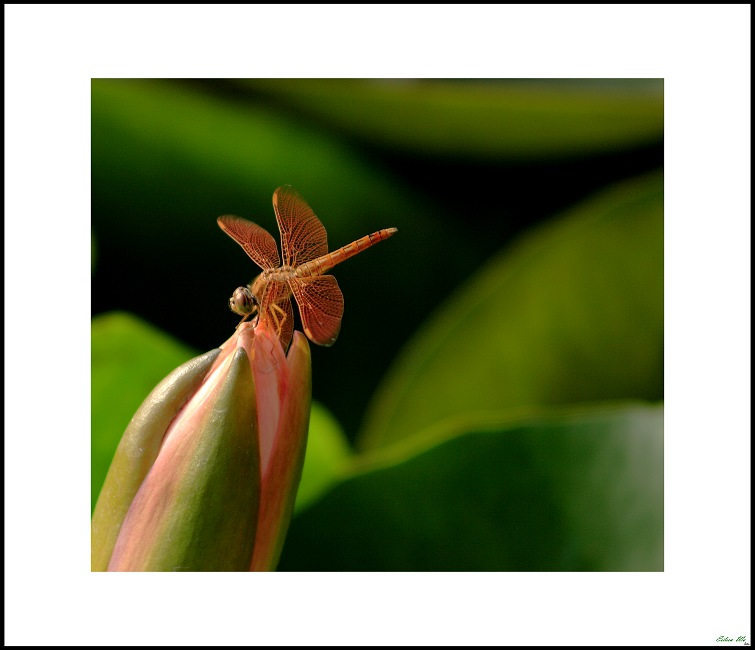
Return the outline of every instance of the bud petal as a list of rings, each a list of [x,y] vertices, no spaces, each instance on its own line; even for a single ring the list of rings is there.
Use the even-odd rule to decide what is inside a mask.
[[[132,503],[117,541],[109,566],[110,571],[243,571],[249,566],[256,532],[260,491],[256,404],[251,369],[245,350],[241,347],[230,351],[170,427],[158,456]]]
[[[277,336],[260,325],[241,324],[222,348],[191,361],[165,379],[143,404],[120,443],[92,520],[92,569],[117,571],[208,570],[273,570],[278,561],[292,514],[305,455],[311,398],[311,358],[307,339],[297,331],[287,357]]]
[[[129,424],[118,446],[101,491],[92,517],[91,532],[92,536],[91,571],[106,571],[121,527],[133,499],[156,458],[169,424],[202,383],[221,350],[216,349],[190,360],[172,372],[154,389],[139,408]]]
[[[306,448],[311,402],[311,355],[307,339],[297,331],[278,375],[278,412],[272,444],[263,443],[265,451],[262,455],[262,489],[259,521],[251,570],[256,571],[274,570],[279,559],[292,514],[297,490],[300,481]],[[261,388],[263,372],[269,359],[261,355],[253,357],[253,368],[258,389]],[[258,343],[269,334],[257,327]],[[278,340],[274,337],[268,337],[273,339],[282,353]],[[272,355],[277,363],[281,363],[280,357]],[[266,389],[271,392],[270,381]],[[259,400],[261,410],[263,402]]]

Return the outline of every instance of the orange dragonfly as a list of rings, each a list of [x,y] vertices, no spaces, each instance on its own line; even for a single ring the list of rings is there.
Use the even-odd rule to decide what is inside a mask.
[[[344,307],[343,295],[333,275],[322,275],[334,266],[394,234],[397,228],[381,229],[328,254],[326,229],[299,193],[290,186],[285,185],[274,191],[273,204],[281,236],[283,261],[281,266],[275,239],[265,229],[254,223],[236,216],[227,215],[218,218],[219,227],[239,244],[262,271],[248,286],[236,288],[229,302],[230,310],[243,317],[239,325],[252,315],[258,314],[257,323],[267,319],[271,322],[284,348],[288,347],[293,335],[293,311],[290,297],[294,296],[298,305],[305,335],[314,343],[324,346],[333,346],[339,333]]]

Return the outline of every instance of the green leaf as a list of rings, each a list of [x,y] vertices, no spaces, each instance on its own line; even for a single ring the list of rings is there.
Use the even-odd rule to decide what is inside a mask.
[[[132,417],[150,392],[173,370],[196,355],[195,351],[132,315],[124,313],[110,313],[92,318],[92,357],[91,398],[92,402],[91,505],[93,510],[115,451]]]
[[[661,400],[663,385],[663,182],[660,174],[618,185],[531,233],[492,262],[450,298],[407,345],[372,400],[359,441],[364,448],[380,447],[413,435],[448,418],[521,407],[623,399]]]
[[[564,409],[550,413],[497,421],[491,418],[449,423],[427,439],[444,441],[430,447],[416,439],[373,454],[362,468],[293,520],[278,570],[295,571],[663,571],[663,407],[635,404]]]
[[[358,137],[379,145],[418,151],[425,154],[513,160],[592,155],[660,142],[663,134],[663,81],[659,79],[631,80],[503,80],[481,82],[315,79],[255,79],[236,82],[242,87],[265,93],[299,112],[341,129],[350,137]]]

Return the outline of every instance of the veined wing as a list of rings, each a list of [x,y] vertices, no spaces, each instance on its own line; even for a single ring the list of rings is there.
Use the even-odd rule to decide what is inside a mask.
[[[306,277],[293,277],[288,280],[292,292],[296,299],[305,333],[310,340],[318,345],[327,346],[333,345],[339,334],[344,307],[343,296],[334,276],[330,275]]]
[[[274,238],[263,228],[252,222],[242,218],[230,215],[218,217],[218,223],[222,230],[238,243],[252,260],[264,270],[273,269],[280,267],[280,259]]]
[[[325,229],[310,207],[297,191],[290,186],[284,185],[276,190],[273,197],[273,204],[281,235],[281,247],[284,265],[295,267],[324,255],[328,252],[327,247],[327,234]]]

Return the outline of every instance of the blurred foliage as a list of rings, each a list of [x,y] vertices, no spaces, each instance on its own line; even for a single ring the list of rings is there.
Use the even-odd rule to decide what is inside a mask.
[[[414,434],[447,417],[471,412],[540,404],[563,404],[627,397],[661,399],[663,386],[663,178],[655,176],[616,187],[520,240],[459,289],[406,346],[371,405],[361,441],[365,447],[381,445]]]
[[[497,160],[502,159],[527,160],[600,153],[657,141],[663,133],[661,84],[653,80],[626,80],[622,83],[600,80],[560,83],[549,80],[520,80],[506,83],[465,83],[442,81],[426,84],[388,80],[377,83],[373,80],[353,81],[309,79],[297,80],[255,79],[235,82],[278,101],[283,105],[365,141],[403,149],[444,156],[458,156]]]
[[[96,80],[92,81],[92,239],[93,243],[92,468],[93,504],[117,442],[134,411],[156,383],[182,362],[227,340],[238,320],[226,307],[233,288],[250,281],[259,270],[216,225],[216,216],[230,213],[251,219],[278,236],[271,204],[273,189],[288,182],[299,190],[324,222],[332,249],[383,227],[396,226],[399,234],[334,269],[347,304],[341,334],[333,349],[313,348],[313,410],[307,456],[295,517],[280,565],[289,569],[471,569],[662,570],[662,410],[656,406],[588,406],[586,402],[663,399],[663,335],[663,84],[661,80]],[[349,440],[367,451],[353,453]]]
[[[660,407],[626,406],[530,417],[512,422],[456,425],[438,435],[442,441],[404,458],[394,450],[388,457],[375,459],[365,468],[343,482],[292,523],[280,570],[363,571],[454,571],[526,570],[651,571],[663,570],[663,413]]]

